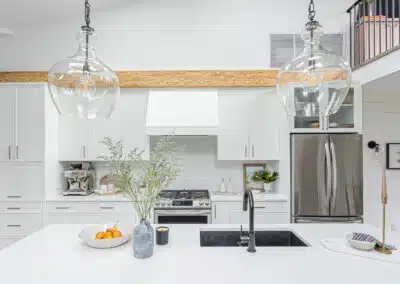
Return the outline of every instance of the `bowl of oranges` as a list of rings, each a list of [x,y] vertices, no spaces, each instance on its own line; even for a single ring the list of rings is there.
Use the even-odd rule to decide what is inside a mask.
[[[101,248],[101,249],[117,247],[122,245],[128,242],[131,238],[131,234],[123,230],[116,224],[111,225],[107,224],[102,226],[103,225],[93,226],[89,227],[80,232],[79,237],[84,243],[91,247],[96,248]]]

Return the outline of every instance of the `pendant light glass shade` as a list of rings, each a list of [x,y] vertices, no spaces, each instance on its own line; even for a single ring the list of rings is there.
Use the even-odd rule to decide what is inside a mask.
[[[323,34],[323,29],[316,20],[307,24],[302,33],[302,38],[304,42],[304,49],[302,53],[281,68],[278,75],[277,90],[283,105],[289,115],[308,117],[317,117],[321,115],[330,115],[336,113],[342,104],[348,92],[351,82],[351,69],[349,65],[341,56],[324,49],[321,45],[320,41]]]
[[[56,63],[51,69],[48,74],[48,85],[51,96],[56,107],[61,115],[77,117],[88,119],[95,119],[99,117],[103,117],[108,118],[113,111],[120,92],[118,75],[97,58],[95,51],[95,34],[93,29],[83,27],[77,37],[79,47],[77,52],[71,57]]]

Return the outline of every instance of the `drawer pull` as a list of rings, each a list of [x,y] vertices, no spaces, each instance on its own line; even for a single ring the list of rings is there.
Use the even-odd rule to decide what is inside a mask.
[[[257,206],[253,208],[257,209],[264,209],[267,207],[265,206]]]
[[[67,210],[71,208],[68,206],[63,206],[65,207],[61,206],[60,207],[56,207],[57,210]]]
[[[7,227],[19,228],[23,226],[22,225],[16,224],[8,224]]]
[[[7,207],[7,210],[19,210],[22,208],[18,207]]]
[[[23,196],[16,196],[18,195],[13,196],[15,195],[9,195],[11,196],[7,196],[7,198],[20,198]]]
[[[114,210],[114,207],[110,206],[109,207],[105,206],[104,207],[100,207],[101,210]]]

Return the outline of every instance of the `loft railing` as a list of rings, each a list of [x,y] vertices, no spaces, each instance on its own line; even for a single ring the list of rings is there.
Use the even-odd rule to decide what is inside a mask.
[[[400,0],[358,0],[347,10],[350,20],[350,63],[353,69],[359,68],[400,48],[400,27],[399,23],[400,7]]]

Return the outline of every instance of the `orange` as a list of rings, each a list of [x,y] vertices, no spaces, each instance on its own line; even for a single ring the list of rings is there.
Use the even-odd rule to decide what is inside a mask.
[[[121,238],[122,237],[122,233],[119,231],[117,230],[112,233],[113,238]]]
[[[105,237],[105,233],[103,232],[98,232],[95,237],[96,240],[99,240],[104,238]]]
[[[112,239],[113,237],[113,233],[111,232],[106,232],[104,238],[105,239]]]

